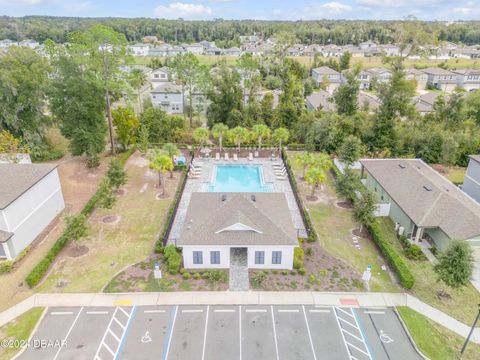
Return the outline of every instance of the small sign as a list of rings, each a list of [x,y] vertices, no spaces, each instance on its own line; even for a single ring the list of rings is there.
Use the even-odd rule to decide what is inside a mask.
[[[372,265],[368,265],[367,267],[367,271],[371,271],[372,267]]]
[[[154,278],[157,279],[162,279],[162,274],[161,270],[157,269],[155,269],[154,272]]]
[[[368,281],[366,282],[370,281],[371,277],[371,272],[367,270],[367,271],[364,272],[362,276],[362,280],[364,281]]]

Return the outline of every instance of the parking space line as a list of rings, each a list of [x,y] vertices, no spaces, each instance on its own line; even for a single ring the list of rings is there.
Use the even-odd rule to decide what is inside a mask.
[[[164,313],[167,311],[163,310],[144,310],[145,315],[146,314],[151,313]]]
[[[276,359],[279,360],[278,342],[277,337],[275,322],[273,307],[272,305],[271,307],[271,312],[273,328],[275,344],[276,355]]]
[[[354,325],[348,321],[345,320],[340,317],[338,317],[338,319],[354,328],[357,330],[359,330],[357,326],[355,325]]]
[[[340,311],[346,315],[347,315],[352,318],[353,318],[355,317],[351,314],[343,310],[343,309],[339,307],[335,308]]]
[[[203,312],[203,309],[184,309],[183,308],[182,313],[199,313]]]
[[[76,316],[68,331],[65,336],[63,340],[65,341],[67,340],[75,325],[83,309],[83,307],[81,307]],[[63,346],[61,346],[57,351],[53,359],[54,360],[56,360],[59,354],[63,348]]]
[[[338,326],[345,346],[348,354],[349,354],[351,360],[359,360],[354,357],[353,357],[349,348],[347,344],[343,330],[340,323],[339,318],[335,310],[334,311],[333,310],[335,317]]]
[[[202,358],[202,360],[206,359],[205,358],[206,341],[207,337],[208,320],[209,314],[209,305],[207,305],[206,319],[205,323],[205,327],[203,343]]]
[[[378,311],[366,310],[365,309],[364,314],[380,314],[384,315],[385,313],[385,311]]]
[[[234,313],[235,311],[235,309],[215,309],[214,312],[219,313]]]
[[[55,312],[51,312],[50,315],[58,316],[59,315],[73,315],[73,312],[71,311],[53,311]]]
[[[132,320],[135,316],[136,306],[133,306],[131,311],[129,315],[129,318],[127,322],[125,331],[123,333],[116,352],[114,359],[117,360],[119,355],[122,351],[127,335],[131,326]]]
[[[118,320],[114,317],[113,320],[115,320],[118,325],[124,330],[125,330],[125,326]]]
[[[175,305],[173,308],[173,317],[171,321],[171,323],[169,327],[169,332],[165,340],[167,343],[168,344],[164,347],[164,351],[162,359],[165,360],[168,358],[171,342],[172,337],[176,319],[178,307]]]
[[[242,320],[241,313],[242,315],[241,305],[239,305],[239,356],[240,360],[242,360]]]
[[[118,341],[116,342],[120,342],[120,337],[119,339],[113,331],[110,330],[112,329],[108,329],[108,332]]]
[[[102,315],[107,314],[110,312],[106,311],[86,311],[86,314],[93,315]]]
[[[330,313],[331,311],[327,309],[309,309],[309,312],[312,313]]]
[[[313,343],[310,329],[304,305],[302,305],[302,308],[306,324],[307,328],[307,331],[311,347],[314,359],[315,360],[316,360],[316,356],[314,347]]]
[[[244,310],[248,313],[263,313],[267,312],[267,309],[246,309]]]
[[[369,359],[372,359],[371,350],[370,352],[370,347],[363,332],[362,327],[358,319],[356,314],[355,309],[352,309],[352,312],[354,316],[355,321],[357,325],[364,344],[368,353]]]
[[[280,313],[297,313],[300,311],[297,309],[278,309],[277,311]]]
[[[370,359],[371,358],[369,354],[370,353],[368,353],[354,345],[348,342],[347,343],[348,345],[354,348],[358,351],[366,355],[367,357],[368,355]]]
[[[357,336],[353,334],[345,329],[343,329],[344,332],[350,336],[356,339],[361,342],[363,342],[363,340]]]
[[[128,317],[131,315],[129,314],[124,310],[120,307],[118,309],[122,311],[124,314],[125,315]]]

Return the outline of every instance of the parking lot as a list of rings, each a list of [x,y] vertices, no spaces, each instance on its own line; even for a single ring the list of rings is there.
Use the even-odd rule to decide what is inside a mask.
[[[294,305],[252,306],[158,306],[78,307],[48,308],[32,339],[31,345],[20,355],[19,359],[94,359],[98,360],[125,359],[270,359],[274,360],[285,359],[399,359],[406,360],[423,358],[414,349],[393,309],[387,308],[324,307]]]

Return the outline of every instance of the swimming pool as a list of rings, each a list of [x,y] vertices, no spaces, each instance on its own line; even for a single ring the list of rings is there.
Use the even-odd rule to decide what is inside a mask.
[[[207,186],[206,192],[272,192],[272,184],[265,184],[263,180],[262,170],[260,165],[217,165],[214,169],[213,182]]]

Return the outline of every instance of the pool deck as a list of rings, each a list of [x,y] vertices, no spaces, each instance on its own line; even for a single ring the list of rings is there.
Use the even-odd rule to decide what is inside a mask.
[[[288,180],[281,180],[277,179],[274,172],[272,160],[268,158],[254,158],[253,161],[240,157],[238,161],[228,160],[230,161],[209,159],[201,161],[202,165],[201,175],[197,178],[188,178],[187,182],[180,201],[172,228],[169,235],[168,244],[174,244],[179,237],[186,214],[192,193],[197,192],[205,192],[207,187],[211,183],[215,165],[262,165],[264,182],[267,184],[269,183],[273,185],[273,192],[281,192],[285,194],[292,217],[293,223],[299,234],[299,237],[307,237],[306,230],[292,189]]]

